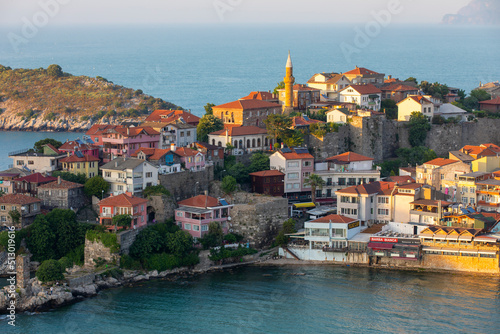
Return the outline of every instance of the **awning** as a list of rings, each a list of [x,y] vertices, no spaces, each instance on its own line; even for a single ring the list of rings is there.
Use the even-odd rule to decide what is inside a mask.
[[[485,254],[496,255],[497,253],[496,251],[480,250],[477,252],[480,254]]]
[[[459,249],[458,249],[442,248],[441,251],[443,252],[447,252],[458,253],[459,251]]]
[[[392,249],[394,245],[395,244],[383,243],[379,243],[371,242],[369,243],[368,244],[368,248],[377,249],[385,250],[386,249]]]
[[[475,243],[476,241],[483,242],[497,242],[498,240],[498,239],[494,237],[481,236],[479,237],[475,237],[474,239]]]
[[[434,234],[433,239],[441,240],[445,240],[447,237],[447,235],[435,235]]]
[[[296,203],[292,205],[296,208],[308,208],[315,207],[315,204],[311,202],[307,202],[309,203]]]
[[[460,236],[456,235],[448,235],[446,238],[446,240],[454,240],[454,241],[458,240],[458,237]]]
[[[468,236],[463,235],[459,236],[459,241],[472,241],[472,236]]]
[[[461,253],[476,254],[478,253],[478,250],[476,249],[460,249],[460,251]]]

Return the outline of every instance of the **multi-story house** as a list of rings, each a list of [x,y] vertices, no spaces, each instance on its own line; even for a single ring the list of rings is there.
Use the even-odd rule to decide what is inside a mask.
[[[328,123],[335,123],[346,124],[348,121],[350,115],[351,115],[350,111],[346,108],[336,108],[326,112],[327,120]]]
[[[305,110],[312,104],[316,103],[320,101],[320,95],[321,90],[315,88],[300,84],[293,85],[293,105],[294,109],[301,110]],[[279,89],[278,91],[280,103],[285,104],[285,89]]]
[[[99,203],[99,221],[101,225],[109,225],[113,226],[112,220],[115,215],[129,215],[131,218],[131,228],[140,228],[147,225],[147,206],[149,200],[133,196],[129,193],[124,193],[114,196],[112,193],[110,197],[102,199]]]
[[[141,148],[134,153],[131,157],[137,158],[142,160],[146,160],[158,167],[159,174],[166,174],[178,172],[182,171],[181,164],[182,162],[180,156],[170,149],[161,149]],[[175,148],[174,144],[171,145]],[[169,153],[173,152],[173,154]]]
[[[306,83],[310,87],[315,88],[320,90],[322,100],[338,100],[338,92],[343,89],[352,84],[352,83],[345,75],[337,73],[317,73]]]
[[[182,110],[155,110],[146,118],[145,122],[165,123],[168,124],[174,123],[178,121],[192,125],[196,127],[200,121],[200,117],[193,114],[188,111]]]
[[[466,145],[460,149],[460,153],[461,152],[475,159],[479,159],[485,157],[491,156],[492,157],[496,157],[500,156],[500,147],[494,144],[490,143],[485,143],[487,144],[473,145]]]
[[[264,171],[255,172],[249,174],[251,178],[252,188],[252,192],[274,196],[278,196],[282,197],[284,194],[284,182],[285,174],[277,170],[266,170]]]
[[[68,156],[60,160],[62,166],[62,170],[74,174],[84,174],[87,178],[91,178],[98,175],[98,168],[99,158],[95,156],[91,155],[84,154],[80,151],[76,151],[73,155],[69,156],[70,153],[68,151]]]
[[[371,84],[363,84],[361,85],[351,85],[344,89],[339,92],[339,96],[340,102],[347,102],[354,103],[362,108],[371,109],[379,112],[381,104],[381,99],[382,91],[373,85]]]
[[[199,195],[179,202],[178,203],[179,207],[175,211],[175,221],[181,229],[188,232],[196,239],[203,237],[208,231],[209,224],[212,222],[216,222],[220,224],[224,233],[228,233],[229,229],[230,213],[230,209],[234,206],[229,204],[225,199],[219,198],[219,199],[206,195]]]
[[[0,191],[4,194],[11,194],[13,193],[14,185],[14,180],[28,175],[30,174],[29,172],[23,169],[14,168],[10,168],[8,169],[0,172]]]
[[[457,180],[459,175],[469,173],[471,172],[471,166],[468,164],[461,161],[441,158],[437,158],[416,167],[416,179],[417,183],[427,184],[446,194],[451,192],[445,189],[455,186],[455,180]]]
[[[282,105],[257,99],[242,99],[232,102],[212,107],[214,117],[220,118],[224,124],[247,126],[255,126],[265,128],[264,120],[270,115],[282,113]]]
[[[160,140],[160,133],[152,128],[150,127],[117,127],[105,131],[102,138],[103,144],[103,161],[108,162],[117,157],[129,157],[138,149],[142,147],[153,148],[158,148]]]
[[[285,174],[285,196],[292,200],[306,200],[310,198],[311,194],[311,186],[305,183],[306,179],[314,172],[314,157],[309,152],[307,148],[282,148],[270,156],[270,164],[271,168],[279,171]]]
[[[184,122],[182,118],[174,121],[170,123],[162,122],[145,122],[140,126],[149,126],[160,133],[160,137],[159,148],[164,149],[169,149],[171,144],[174,144],[179,147],[188,146],[195,142],[197,138],[196,126],[185,122]]]
[[[445,188],[445,195],[448,195],[448,198],[453,201],[462,203],[466,205],[472,205],[474,206],[478,204],[476,192],[477,188],[477,183],[492,178],[491,173],[475,172],[470,172],[472,173],[461,174],[457,177],[455,181],[455,185]]]
[[[496,112],[494,113],[500,112],[500,96],[493,99],[483,101],[479,101],[480,109],[485,111],[492,112]]]
[[[207,143],[201,142],[195,142],[189,146],[193,149],[199,151],[205,155],[207,163],[212,163],[216,166],[223,167],[224,163],[224,148],[219,146]]]
[[[186,147],[177,148],[173,147],[170,152],[166,157],[170,160],[169,154],[175,154],[179,156],[181,161],[181,166],[187,170],[195,172],[200,171],[204,169],[206,164],[205,156],[202,152]]]
[[[103,179],[110,183],[109,193],[111,194],[118,195],[124,193],[139,194],[148,186],[154,186],[158,184],[158,168],[151,163],[142,159],[130,158],[116,158],[101,167]]]
[[[38,188],[38,198],[42,200],[42,205],[47,208],[53,208],[70,209],[75,210],[84,206],[85,204],[85,199],[84,188],[82,184],[62,180],[59,176],[57,180],[52,182],[40,185]]]
[[[434,115],[434,103],[426,97],[419,95],[411,95],[401,101],[397,103],[398,109],[398,121],[409,121],[412,113],[415,112],[420,112],[425,116],[432,119]]]
[[[382,92],[382,99],[391,99],[397,103],[401,101],[411,95],[418,95],[418,88],[416,87],[400,84],[391,84],[386,86],[380,87],[380,89]]]
[[[0,224],[3,226],[7,225],[16,227],[16,229],[21,229],[33,223],[36,215],[40,214],[41,205],[41,200],[35,197],[22,194],[9,194],[0,197]],[[19,223],[14,222],[8,212],[17,210],[20,214]]]
[[[99,147],[91,140],[90,136],[83,136],[83,139],[78,139],[71,141],[67,140],[64,144],[57,149],[60,151],[66,153],[70,155],[75,155],[77,151],[85,155],[89,155],[99,159]]]
[[[258,151],[269,150],[273,144],[273,140],[268,138],[267,134],[267,130],[256,126],[235,126],[233,127],[226,127],[225,129],[210,133],[208,136],[209,142],[213,145],[225,148],[230,144],[234,147],[230,152],[234,155],[240,155]]]
[[[358,185],[380,181],[380,170],[373,170],[373,158],[368,157],[352,152],[347,152],[342,154],[330,157],[323,162],[319,162],[315,163],[315,174],[319,175],[326,182],[322,189],[317,189],[316,197],[320,202],[335,199],[335,191],[354,185]]]
[[[358,84],[372,84],[378,87],[384,83],[385,78],[385,74],[375,72],[371,70],[361,67],[356,66],[356,68],[350,71],[343,73],[343,75],[355,85]]]
[[[40,173],[35,173],[19,178],[12,180],[13,186],[13,193],[18,194],[25,194],[31,196],[37,196],[38,192],[38,186],[51,182],[58,180],[56,177],[47,176]]]
[[[35,152],[31,149],[25,149],[9,153],[9,158],[13,159],[13,167],[27,170],[33,173],[45,173],[54,171],[60,169],[60,165],[59,160],[67,156],[66,154],[60,151],[50,144],[48,144],[43,146],[43,153]]]
[[[478,210],[493,211],[500,212],[500,180],[496,179],[488,179],[484,180],[475,182],[476,190],[474,196],[477,196],[477,206]]]
[[[120,127],[119,125],[96,124],[95,124],[88,130],[87,130],[86,134],[93,142],[95,146],[102,147],[104,144],[102,139],[106,132],[108,130]]]

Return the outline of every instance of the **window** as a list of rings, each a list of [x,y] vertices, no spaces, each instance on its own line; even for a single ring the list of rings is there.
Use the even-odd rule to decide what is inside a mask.
[[[22,165],[20,166],[24,165],[24,161],[22,160],[17,160],[16,163],[18,165]]]
[[[378,209],[378,215],[389,215],[389,210],[387,209]]]
[[[141,205],[141,210],[143,213],[144,209],[144,205]]]
[[[475,204],[475,200],[472,196],[470,199],[470,204]]]
[[[28,165],[33,165],[34,163],[34,161],[32,160],[28,160]]]
[[[303,164],[304,167],[310,167],[312,165],[311,161],[304,161]]]
[[[288,173],[287,176],[288,179],[298,179],[299,177],[299,173]]]
[[[1,222],[6,222],[7,221],[6,216],[1,216]]]
[[[444,180],[445,175],[443,174],[441,174],[441,180]]]
[[[146,178],[151,178],[152,176],[152,172],[147,172],[146,174]]]
[[[180,133],[180,137],[184,137],[184,133],[182,130]]]
[[[287,191],[288,190],[292,189],[292,184],[287,184],[286,187]]]
[[[184,229],[187,230],[191,230],[191,224],[187,223],[184,224]]]
[[[293,185],[294,190],[295,189],[299,189],[300,188],[300,184],[296,183],[294,184]]]
[[[346,179],[344,178],[339,178],[338,181],[338,185],[342,186],[346,185]]]
[[[111,172],[105,172],[105,177],[109,177],[107,178],[111,177]]]
[[[288,167],[291,168],[295,167],[299,167],[299,162],[297,161],[290,161],[292,162],[288,162]]]
[[[0,206],[0,210],[3,211],[7,210],[6,209],[5,205],[1,205],[3,206]]]
[[[303,178],[308,178],[309,177],[311,173],[309,172],[303,172]]]
[[[123,191],[123,185],[117,185],[117,190],[119,191]]]
[[[388,204],[389,202],[389,198],[387,197],[378,197],[378,203],[381,204]]]
[[[80,163],[77,163],[77,169],[80,169]]]
[[[193,231],[199,231],[200,230],[200,226],[198,225],[193,225]]]
[[[462,197],[462,203],[466,204],[470,202],[468,202],[468,197]]]
[[[177,213],[176,211],[176,216],[179,217],[183,217],[183,213],[179,211]]]
[[[208,231],[208,225],[202,225],[201,230],[204,231]]]
[[[189,132],[188,130],[186,133],[186,137],[187,135],[189,137],[191,134],[190,130]]]

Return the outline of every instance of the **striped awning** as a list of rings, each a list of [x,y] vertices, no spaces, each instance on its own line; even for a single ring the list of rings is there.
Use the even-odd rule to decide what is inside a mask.
[[[306,203],[296,203],[292,205],[296,208],[307,208],[316,207],[316,205],[312,202],[308,202]]]

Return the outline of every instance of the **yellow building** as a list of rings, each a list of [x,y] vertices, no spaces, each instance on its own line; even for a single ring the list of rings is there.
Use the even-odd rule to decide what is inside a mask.
[[[293,106],[293,87],[295,82],[295,78],[293,76],[293,66],[292,64],[290,52],[289,51],[286,66],[286,75],[283,80],[285,84],[285,100],[283,106],[283,112],[287,114],[289,114],[294,111]]]
[[[398,108],[398,121],[409,121],[412,112],[419,112],[428,117],[431,118],[434,116],[434,104],[424,96],[417,95],[409,96],[397,104]]]
[[[490,173],[500,168],[500,157],[498,156],[485,156],[483,157],[472,161],[472,171],[477,172]]]
[[[60,160],[62,166],[62,170],[74,174],[85,174],[88,179],[97,175],[98,175],[98,165],[99,159],[93,156],[83,154],[77,151],[75,155],[69,156]]]

